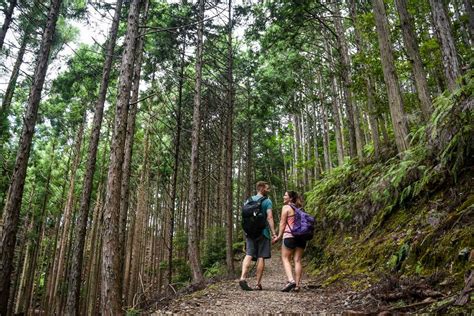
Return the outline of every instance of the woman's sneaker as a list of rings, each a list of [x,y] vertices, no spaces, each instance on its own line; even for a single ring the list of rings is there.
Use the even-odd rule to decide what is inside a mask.
[[[286,286],[280,291],[285,292],[289,292],[295,288],[296,287],[296,283],[294,282],[288,282]]]

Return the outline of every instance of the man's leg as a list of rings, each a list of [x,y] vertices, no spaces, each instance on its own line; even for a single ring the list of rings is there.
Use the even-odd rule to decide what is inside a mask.
[[[246,255],[243,261],[242,266],[241,280],[245,280],[247,277],[251,263],[252,259],[252,256],[248,255]]]
[[[257,272],[256,270],[257,285],[261,284],[261,282],[265,265],[264,259],[262,258],[258,258],[257,261]]]

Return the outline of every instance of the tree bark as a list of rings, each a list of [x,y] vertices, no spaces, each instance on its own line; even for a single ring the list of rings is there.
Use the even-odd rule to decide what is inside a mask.
[[[451,32],[451,28],[448,16],[447,16],[444,5],[442,0],[430,0],[431,10],[436,32],[440,45],[444,70],[448,88],[450,91],[454,91],[458,85],[457,86],[456,80],[460,77],[461,73],[454,39]]]
[[[149,186],[148,163],[148,153],[149,149],[148,130],[145,135],[142,168],[137,193],[136,221],[135,226],[134,238],[131,251],[131,268],[130,285],[128,289],[128,293],[124,293],[127,297],[127,305],[132,307],[134,297],[137,292],[137,288],[139,276],[139,270],[143,263],[141,259],[143,255],[144,245],[145,241],[144,236],[148,222],[147,219],[148,197],[147,191]]]
[[[341,166],[344,164],[344,150],[342,136],[341,124],[341,120],[339,115],[338,102],[337,84],[335,74],[330,70],[330,77],[332,93],[331,100],[331,105],[332,115],[334,123],[334,127],[336,143],[337,154],[338,160],[338,165]],[[351,157],[356,153],[356,151],[353,151]],[[351,122],[349,125],[349,129],[351,129]],[[355,141],[352,146],[350,144],[351,149],[355,143]],[[318,78],[323,82],[322,81],[322,77]],[[355,130],[353,135],[355,137]],[[354,127],[352,124],[352,128]],[[352,138],[350,135],[350,139]]]
[[[199,14],[198,19],[199,21],[197,35],[196,62],[195,68],[196,74],[195,85],[193,119],[192,123],[191,156],[190,178],[189,199],[188,224],[188,248],[189,258],[194,284],[202,284],[203,280],[202,270],[200,264],[198,249],[199,245],[197,233],[198,227],[198,191],[199,180],[198,176],[199,164],[199,143],[201,124],[201,94],[202,72],[203,38],[204,0],[199,0]]]
[[[228,7],[229,14],[228,21],[228,60],[227,81],[228,85],[227,98],[228,105],[226,131],[226,182],[225,180],[226,187],[225,191],[226,205],[226,225],[227,229],[226,236],[226,256],[227,272],[229,276],[234,275],[233,244],[233,194],[233,144],[234,106],[233,75],[233,68],[232,23],[232,0],[229,0]]]
[[[374,148],[374,155],[377,160],[380,156],[381,149],[380,140],[380,135],[379,135],[377,118],[378,116],[376,109],[375,102],[375,93],[374,82],[373,77],[370,72],[370,67],[364,63],[363,68],[365,75],[366,86],[367,94],[367,104],[369,120],[370,124],[372,128],[372,137]],[[353,19],[355,40],[356,47],[359,53],[365,53],[365,51],[357,23],[356,2],[355,0],[349,0],[349,10],[352,21]]]
[[[140,79],[143,53],[144,36],[140,36],[137,40],[135,49],[136,53],[134,64],[133,76],[132,93],[129,106],[129,111],[127,121],[124,160],[122,170],[120,208],[119,230],[120,238],[119,242],[120,252],[120,261],[124,260],[125,252],[126,223],[129,204],[129,190],[132,160],[132,156],[135,132],[135,122],[138,109],[138,103]],[[142,0],[144,3],[143,15],[141,21],[142,25],[146,25],[149,0]],[[123,276],[123,265],[121,265],[122,269],[120,275]],[[145,34],[141,31],[141,35]]]
[[[17,0],[10,0],[9,3],[8,7],[4,13],[5,13],[4,20],[4,22],[0,31],[0,50],[3,48],[4,40],[7,32],[9,28],[12,21],[13,13],[15,8],[17,4]]]
[[[6,140],[4,135],[8,134],[8,114],[11,104],[16,86],[17,81],[22,63],[23,63],[23,59],[29,39],[28,35],[24,34],[22,37],[22,40],[20,48],[17,54],[17,56],[6,90],[4,95],[0,112],[0,144],[6,143],[8,138]]]
[[[53,290],[51,295],[49,304],[50,308],[53,308],[53,313],[62,314],[60,307],[62,294],[57,292],[61,283],[65,282],[65,276],[66,256],[69,243],[70,228],[74,210],[74,193],[77,170],[79,166],[81,155],[81,151],[86,114],[84,110],[83,119],[78,130],[75,143],[73,158],[74,156],[69,182],[69,188],[66,202],[63,213],[63,224],[58,251],[58,258],[57,265],[53,270]]]
[[[342,72],[341,72],[343,83],[343,91],[346,104],[348,124],[349,136],[350,154],[351,158],[358,156],[361,160],[363,157],[363,144],[360,125],[360,115],[356,105],[353,99],[351,88],[352,88],[352,82],[350,69],[351,63],[348,51],[347,42],[341,20],[341,16],[338,3],[336,1],[334,5],[335,13],[334,20],[340,54],[341,54],[341,60]]]
[[[474,42],[474,12],[473,5],[471,0],[463,0],[464,6],[468,16],[469,21],[469,25],[468,25],[471,44],[472,43]]]
[[[108,88],[113,59],[122,4],[122,0],[117,0],[115,12],[107,43],[106,55],[102,73],[102,77],[99,90],[98,99],[95,108],[92,129],[88,151],[86,170],[82,187],[82,191],[77,221],[74,230],[74,234],[75,238],[73,248],[73,254],[69,278],[70,284],[68,293],[65,313],[68,315],[75,315],[79,314],[79,297],[81,285],[81,274],[83,261],[84,245],[86,235],[87,221],[89,213],[90,203],[93,186],[93,177],[95,172],[98,147],[103,117],[104,105]]]
[[[119,228],[122,167],[124,159],[124,147],[125,141],[130,93],[132,86],[133,67],[138,29],[138,20],[141,0],[133,0],[130,5],[128,18],[127,33],[125,40],[125,48],[122,57],[119,79],[119,88],[116,106],[115,123],[110,154],[110,160],[106,190],[104,210],[102,257],[102,271],[101,308],[104,315],[124,315],[121,306],[122,294],[120,269],[119,242]]]
[[[24,119],[24,124],[19,144],[12,180],[3,214],[3,222],[4,226],[0,238],[0,315],[6,315],[9,298],[10,282],[14,251],[21,207],[21,203],[32,140],[34,132],[41,95],[48,66],[49,55],[57,20],[59,15],[59,10],[62,0],[52,0],[48,15],[48,19],[38,54],[37,63],[29,96],[28,103]]]
[[[322,115],[323,137],[323,151],[325,166],[325,171],[329,173],[331,172],[332,167],[331,154],[329,148],[329,144],[330,140],[329,131],[328,132],[329,127],[327,115],[327,111],[324,104],[322,104],[321,107]]]
[[[403,106],[403,103],[397,76],[394,64],[392,48],[389,40],[390,36],[388,23],[383,0],[372,0],[380,51],[385,83],[386,83],[390,110],[397,148],[399,153],[401,153],[408,149],[409,145],[408,136],[408,126]]]
[[[398,10],[405,46],[409,60],[412,65],[415,82],[423,118],[427,122],[429,119],[432,111],[432,107],[426,74],[420,55],[413,24],[412,18],[408,12],[406,0],[396,0],[395,2]]]

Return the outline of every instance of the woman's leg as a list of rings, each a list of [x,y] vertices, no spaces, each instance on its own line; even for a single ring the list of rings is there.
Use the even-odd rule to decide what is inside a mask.
[[[295,278],[296,286],[299,287],[300,285],[302,274],[302,262],[301,262],[304,251],[304,249],[302,248],[297,247],[295,250],[294,256],[295,270]]]
[[[281,255],[282,261],[284,268],[285,272],[289,282],[294,282],[294,280],[292,272],[292,267],[290,261],[290,259],[294,251],[294,250],[287,248],[282,242],[282,248]]]

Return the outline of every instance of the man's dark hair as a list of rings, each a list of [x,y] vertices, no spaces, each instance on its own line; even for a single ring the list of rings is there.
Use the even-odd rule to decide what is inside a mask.
[[[256,189],[258,193],[259,192],[268,185],[270,185],[267,182],[263,181],[258,181],[256,185]]]

